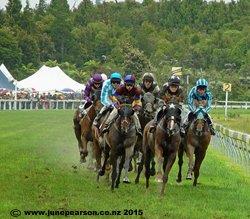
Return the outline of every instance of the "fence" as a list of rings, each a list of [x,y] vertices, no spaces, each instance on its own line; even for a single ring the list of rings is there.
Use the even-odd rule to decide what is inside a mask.
[[[78,107],[82,101],[78,100],[43,100],[37,101],[39,100],[33,100],[21,99],[16,101],[14,100],[0,100],[0,110],[15,110],[13,109],[21,110],[25,110],[44,109],[74,109]]]
[[[230,157],[237,163],[243,166],[248,170],[250,170],[250,135],[245,133],[238,132],[224,127],[222,125],[216,124],[215,123],[216,135],[212,139],[211,145],[223,153]]]
[[[250,102],[248,101],[228,101],[227,104],[228,108],[236,108],[249,109],[250,107]],[[225,101],[214,101],[213,108],[224,108],[225,106]]]

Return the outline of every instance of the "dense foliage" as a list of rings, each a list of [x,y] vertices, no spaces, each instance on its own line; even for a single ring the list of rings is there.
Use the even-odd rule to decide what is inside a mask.
[[[67,0],[52,0],[48,6],[44,0],[40,0],[35,8],[30,8],[28,0],[26,6],[22,9],[20,0],[9,0],[5,10],[0,10],[0,61],[4,63],[17,79],[23,79],[31,74],[44,63],[52,65],[59,64],[67,74],[79,81],[85,81],[92,70],[100,67],[107,72],[115,70],[123,72],[131,72],[140,77],[144,71],[151,71],[155,73],[160,84],[166,81],[170,74],[171,66],[183,66],[183,85],[186,89],[186,74],[190,74],[190,87],[198,77],[203,76],[209,79],[215,99],[224,99],[222,88],[222,82],[231,82],[233,91],[228,98],[236,100],[250,100],[249,83],[246,78],[250,72],[250,4],[249,0],[241,0],[229,3],[219,2],[206,2],[202,0],[164,0],[157,2],[150,0],[145,0],[141,3],[130,0],[123,2],[106,2],[95,4],[89,0],[83,0],[78,7],[70,9]],[[106,55],[107,59],[105,63],[101,62],[102,55]]]

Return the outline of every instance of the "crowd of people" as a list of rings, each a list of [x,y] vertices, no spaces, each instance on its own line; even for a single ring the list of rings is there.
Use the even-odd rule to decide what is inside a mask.
[[[27,90],[22,89],[24,90],[18,90],[17,93],[17,99],[20,100],[31,100],[35,101],[46,100],[81,100],[82,98],[82,93],[80,92],[68,92],[66,93],[57,91],[49,92],[39,92]],[[5,100],[14,100],[15,98],[15,92],[10,90],[4,89],[0,89],[0,99]]]

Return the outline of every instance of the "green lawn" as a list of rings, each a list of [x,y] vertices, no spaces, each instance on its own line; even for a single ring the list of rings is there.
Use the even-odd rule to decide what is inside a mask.
[[[150,187],[146,192],[144,176],[142,176],[139,186],[133,183],[129,185],[121,184],[120,188],[112,193],[105,179],[101,179],[100,183],[96,183],[96,174],[78,164],[78,150],[72,127],[72,111],[61,111],[34,111],[0,112],[0,166],[1,170],[0,185],[0,218],[10,218],[9,213],[11,209],[30,210],[111,210],[119,210],[123,212],[124,209],[143,210],[143,215],[134,218],[246,218],[250,218],[250,176],[245,172],[216,151],[210,148],[202,166],[199,180],[200,184],[194,189],[190,181],[184,181],[181,185],[177,185],[175,181],[177,174],[177,161],[172,169],[165,197],[161,199],[158,195],[158,184],[151,178]],[[187,161],[183,166],[186,173]],[[44,218],[44,216],[35,216],[32,218]],[[77,169],[72,168],[72,165],[77,165]],[[134,179],[133,173],[130,180]],[[29,218],[22,216],[18,218]],[[57,216],[56,218],[62,218],[62,216]],[[123,218],[130,218],[128,215]],[[76,216],[72,218],[81,218]]]
[[[221,124],[226,127],[231,129],[250,134],[250,109],[228,109],[228,118],[229,119],[225,120],[224,113],[224,109],[212,109],[211,114],[214,121],[215,122]]]

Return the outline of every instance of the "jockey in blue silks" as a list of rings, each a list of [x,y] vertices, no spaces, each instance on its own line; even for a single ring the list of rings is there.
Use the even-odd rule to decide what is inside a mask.
[[[111,98],[114,94],[118,86],[120,85],[122,78],[121,74],[117,72],[115,72],[111,74],[110,79],[107,79],[103,84],[101,94],[101,102],[104,106],[103,107],[96,117],[93,123],[93,125],[97,127],[98,129],[100,118],[104,115],[109,111],[111,111],[112,108],[113,110],[113,103],[111,100]]]
[[[197,80],[196,85],[190,91],[188,97],[188,105],[190,112],[189,112],[187,121],[183,124],[183,128],[182,132],[184,132],[195,118],[196,114],[198,110],[201,110],[199,107],[202,106],[202,109],[205,118],[208,123],[210,130],[211,134],[215,136],[215,131],[213,127],[211,119],[208,113],[211,110],[212,96],[211,92],[208,89],[208,82],[204,79],[201,79]]]

